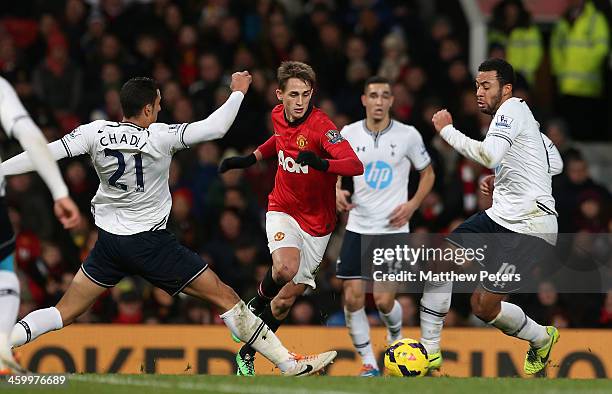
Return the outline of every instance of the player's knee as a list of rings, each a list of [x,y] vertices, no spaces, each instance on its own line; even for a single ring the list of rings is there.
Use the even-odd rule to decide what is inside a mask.
[[[345,306],[349,311],[353,312],[360,309],[364,307],[365,303],[365,293],[362,286],[360,284],[358,285],[352,280],[347,280],[343,282],[343,301]]]
[[[290,259],[286,259],[288,260],[283,260],[274,266],[273,274],[273,278],[276,283],[282,284],[290,282],[294,278],[298,271],[299,266],[299,262],[297,263]]]
[[[344,299],[344,303],[349,311],[355,311],[360,309],[364,307],[365,301],[365,294],[360,294],[353,292],[345,292]]]
[[[384,313],[389,313],[392,309],[394,305],[394,298],[387,294],[380,294],[374,293],[374,301],[376,306],[378,310]]]

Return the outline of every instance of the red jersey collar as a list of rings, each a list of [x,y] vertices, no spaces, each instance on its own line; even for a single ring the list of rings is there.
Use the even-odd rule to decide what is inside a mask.
[[[289,127],[296,127],[300,125],[305,122],[311,113],[313,108],[313,106],[312,102],[311,102],[305,114],[300,118],[292,122],[287,119],[285,111],[283,106],[283,116]]]

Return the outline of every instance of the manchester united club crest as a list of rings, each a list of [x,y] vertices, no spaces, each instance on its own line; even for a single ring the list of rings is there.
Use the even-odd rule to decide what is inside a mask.
[[[303,150],[307,146],[308,142],[306,138],[306,137],[301,134],[297,136],[296,142],[298,149]]]
[[[284,239],[285,235],[283,232],[277,232],[274,236],[274,240],[278,242]]]

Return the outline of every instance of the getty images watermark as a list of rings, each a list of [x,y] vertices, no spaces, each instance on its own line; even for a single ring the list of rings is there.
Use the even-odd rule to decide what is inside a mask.
[[[453,292],[472,292],[479,284],[492,291],[536,293],[542,283],[549,282],[560,292],[573,293],[600,293],[612,290],[612,234],[556,234],[551,243],[551,235],[505,233],[499,234],[408,234],[362,235],[361,240],[361,276],[371,288],[385,284],[395,292],[418,292],[420,286],[427,282],[453,282]]]
[[[486,256],[487,245],[477,248],[466,248],[452,247],[440,248],[421,246],[416,248],[405,245],[396,245],[392,248],[374,248],[372,252],[372,262],[374,266],[381,266],[390,263],[396,266],[408,265],[412,267],[418,263],[427,265],[427,262],[452,264],[461,266],[469,262],[483,263]],[[386,272],[382,270],[373,270],[372,275],[373,280],[377,282],[411,282],[432,281],[436,282],[447,281],[475,282],[487,280],[496,282],[521,281],[521,274],[515,272],[510,263],[502,263],[498,272],[491,273],[487,270],[481,270],[477,273],[473,272],[469,273],[450,271],[435,272],[434,270],[399,270],[399,272]]]

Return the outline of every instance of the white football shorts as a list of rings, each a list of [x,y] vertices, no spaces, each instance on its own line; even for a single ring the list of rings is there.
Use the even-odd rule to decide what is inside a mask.
[[[270,211],[266,213],[266,231],[268,242],[268,246],[271,254],[277,249],[285,247],[294,247],[300,249],[300,262],[298,271],[292,281],[296,284],[305,284],[314,289],[316,288],[315,278],[324,255],[331,234],[320,237],[313,236],[302,230],[296,220],[286,213],[274,211]]]

